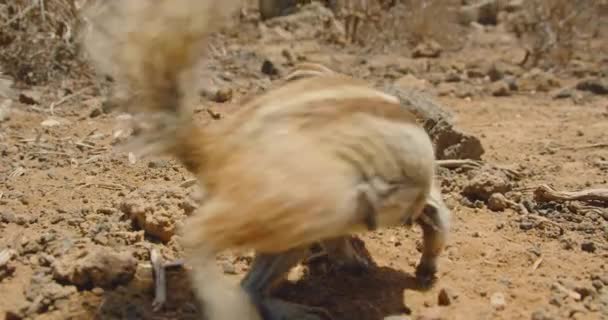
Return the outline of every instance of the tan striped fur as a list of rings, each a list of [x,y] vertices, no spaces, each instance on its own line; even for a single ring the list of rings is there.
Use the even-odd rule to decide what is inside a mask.
[[[212,126],[201,128],[193,122],[187,98],[195,93],[185,77],[195,64],[203,39],[219,26],[218,13],[225,15],[236,8],[239,0],[214,1],[160,0],[150,4],[134,0],[112,2],[113,10],[107,14],[89,18],[103,31],[103,37],[93,32],[88,44],[93,59],[101,68],[110,66],[121,75],[117,78],[137,93],[137,103],[130,106],[130,111],[151,116],[156,126],[152,131],[144,131],[133,146],[174,155],[197,177],[207,196],[204,202],[183,226],[183,244],[186,249],[186,261],[191,265],[193,286],[209,320],[244,320],[263,319],[243,289],[224,279],[214,260],[215,253],[227,249],[253,249],[260,253],[281,253],[322,240],[367,230],[371,224],[378,227],[397,226],[420,217],[433,190],[434,154],[430,138],[416,122],[413,115],[401,108],[396,98],[372,88],[364,81],[337,74],[294,80],[246,102],[239,111]],[[368,209],[363,210],[359,199],[365,199]],[[103,55],[92,51],[104,47]]]

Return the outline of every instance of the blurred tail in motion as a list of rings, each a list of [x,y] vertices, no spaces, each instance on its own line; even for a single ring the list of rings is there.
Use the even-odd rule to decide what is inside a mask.
[[[84,17],[89,23],[88,28],[84,31],[83,44],[88,57],[99,72],[112,75],[119,90],[128,92],[129,103],[123,110],[134,114],[143,133],[127,147],[138,154],[161,153],[170,153],[178,157],[189,167],[195,165],[192,155],[199,153],[190,148],[200,148],[200,132],[192,122],[192,114],[189,108],[191,99],[196,92],[193,88],[194,83],[191,71],[199,61],[206,48],[207,38],[214,32],[227,25],[232,14],[239,10],[240,0],[215,1],[211,0],[158,0],[152,1],[130,0],[107,0],[91,6],[84,11]],[[180,154],[180,150],[192,150],[188,154]],[[198,143],[194,144],[191,140],[198,137]],[[138,119],[143,116],[144,122]]]

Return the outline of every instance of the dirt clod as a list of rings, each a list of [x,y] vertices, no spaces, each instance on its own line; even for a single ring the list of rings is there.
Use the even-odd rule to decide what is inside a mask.
[[[586,252],[592,253],[596,252],[596,246],[594,242],[589,241],[581,244],[581,249]]]
[[[53,277],[58,281],[75,285],[79,287],[94,287],[109,288],[129,282],[133,277],[135,273],[137,265],[137,261],[129,251],[115,252],[101,246],[92,245],[82,249],[77,249],[57,259],[53,265]]]
[[[504,194],[512,190],[512,185],[509,179],[503,174],[499,172],[491,172],[483,171],[483,172],[476,173],[463,189],[462,194],[470,199],[486,201],[494,194]]]
[[[164,242],[168,242],[174,236],[177,231],[178,222],[183,220],[187,216],[198,206],[195,200],[189,197],[187,190],[178,187],[166,188],[160,188],[157,186],[149,185],[141,188],[126,196],[118,208],[133,220],[147,234],[158,238]]]
[[[492,210],[493,211],[503,211],[509,207],[508,201],[504,195],[500,193],[493,193],[488,199],[488,204],[487,202],[488,209]]]
[[[443,49],[440,44],[434,41],[428,41],[419,44],[413,49],[412,56],[414,58],[438,58],[441,54]]]

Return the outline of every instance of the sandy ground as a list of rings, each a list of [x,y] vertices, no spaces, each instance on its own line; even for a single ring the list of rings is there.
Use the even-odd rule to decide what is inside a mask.
[[[282,73],[288,70],[291,60],[305,59],[322,62],[336,70],[364,78],[374,84],[395,83],[424,90],[454,116],[457,127],[479,138],[485,148],[483,168],[442,170],[444,196],[453,212],[453,235],[440,263],[439,281],[425,293],[416,289],[412,274],[420,255],[420,230],[390,229],[361,236],[378,266],[368,274],[308,273],[277,288],[277,294],[292,300],[325,307],[338,319],[376,320],[393,314],[408,319],[608,319],[608,209],[605,203],[535,201],[533,191],[542,183],[566,191],[608,187],[608,100],[605,96],[573,88],[584,79],[608,78],[607,60],[579,60],[561,71],[528,70],[513,64],[524,55],[516,40],[498,26],[470,32],[463,50],[443,52],[439,58],[412,58],[410,48],[385,49],[336,45],[316,33],[324,30],[300,24],[301,29],[286,30],[280,26],[301,22],[276,23],[260,28],[253,12],[240,33],[216,38],[218,51],[200,74],[211,75],[196,116],[202,121],[219,121],[237,107],[241,97],[270,87],[276,78],[260,72],[266,59]],[[197,191],[188,172],[172,159],[134,159],[113,149],[127,134],[120,125],[124,115],[103,109],[104,98],[90,85],[80,92],[73,87],[83,84],[77,80],[21,90],[0,128],[0,246],[11,258],[0,266],[0,315],[12,320],[24,316],[34,319],[196,319],[200,313],[183,270],[169,272],[169,302],[162,311],[152,312],[153,290],[148,248],[157,248],[168,261],[180,258],[181,250],[173,234],[196,206]],[[227,253],[217,258],[228,277],[241,278],[247,270],[252,256]],[[488,195],[497,193],[527,208],[528,214],[512,208],[490,210]],[[499,63],[518,88],[509,90],[506,78],[492,82],[488,71]],[[217,90],[229,91],[229,102],[219,103],[214,95]],[[506,94],[494,94],[503,85],[507,85]],[[49,109],[63,97],[72,95],[63,102]]]

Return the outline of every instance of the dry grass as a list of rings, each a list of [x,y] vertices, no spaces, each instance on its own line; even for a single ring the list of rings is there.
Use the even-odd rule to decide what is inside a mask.
[[[363,27],[362,32],[370,45],[390,43],[395,46],[405,45],[410,47],[431,40],[435,41],[447,48],[461,45],[461,35],[464,34],[462,26],[458,22],[456,13],[461,1],[451,0],[405,0],[395,2],[394,6],[386,9],[387,5],[385,0],[382,6],[384,8],[375,27]]]
[[[529,67],[536,67],[542,65],[549,66],[564,65],[573,59],[576,55],[589,49],[590,41],[598,36],[602,27],[602,6],[606,5],[603,0],[529,0],[524,2],[523,10],[510,16],[507,23],[508,27],[522,42],[527,51],[527,55],[522,64]]]
[[[29,85],[41,85],[53,81],[60,80],[66,76],[78,74],[88,74],[87,67],[80,58],[77,37],[77,32],[81,22],[79,15],[80,4],[75,0],[0,0],[0,47],[3,53],[0,57],[0,63],[4,72],[9,75],[18,83]]]

